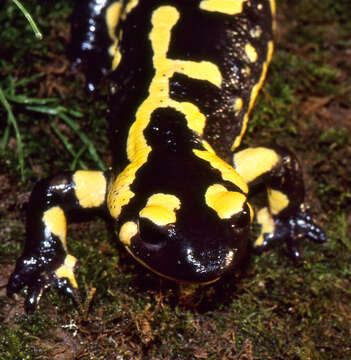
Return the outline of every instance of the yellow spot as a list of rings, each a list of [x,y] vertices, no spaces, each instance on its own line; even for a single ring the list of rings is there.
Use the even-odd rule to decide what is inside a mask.
[[[202,0],[200,4],[200,8],[207,11],[217,12],[224,13],[230,15],[234,15],[242,13],[244,0]]]
[[[145,207],[140,211],[139,216],[146,218],[150,220],[154,223],[160,226],[163,226],[171,223],[175,223],[176,219],[176,215],[175,210],[179,210],[181,202],[176,196],[168,194],[159,193],[153,195],[149,198]]]
[[[272,55],[274,46],[272,41],[271,40],[268,44],[268,48],[266,61],[263,65],[261,76],[258,82],[252,89],[250,97],[250,100],[248,110],[244,117],[241,132],[239,136],[237,136],[232,146],[232,151],[234,151],[240,144],[243,136],[246,130],[249,117],[252,108],[256,99],[257,95],[263,84]]]
[[[245,47],[245,52],[250,62],[255,62],[257,60],[258,56],[258,55],[254,47],[250,44],[246,44]]]
[[[74,256],[68,254],[65,258],[64,263],[63,265],[58,268],[55,272],[56,276],[61,279],[66,277],[74,288],[78,288],[78,286],[74,273],[74,268],[76,264],[77,260]]]
[[[234,154],[233,160],[236,171],[242,176],[247,183],[249,183],[256,179],[256,178],[269,171],[275,166],[279,163],[280,159],[275,151],[267,148],[261,147],[256,148],[250,148],[246,149]]]
[[[272,233],[273,232],[275,228],[273,219],[267,208],[262,208],[257,214],[257,221],[261,226],[261,233],[259,237],[256,240],[254,246],[259,246],[263,245],[264,241],[264,234]]]
[[[75,195],[78,200],[80,205],[84,208],[98,207],[103,204],[105,200],[106,188],[106,180],[103,172],[99,171],[76,171],[73,176],[73,180],[75,184]]]
[[[67,249],[66,244],[66,218],[64,212],[59,206],[55,206],[44,212],[43,217],[43,221],[46,228],[47,229],[52,233],[58,237],[62,243],[65,250]]]
[[[267,187],[268,199],[270,210],[273,215],[277,215],[289,205],[289,200],[287,196],[283,193],[279,191],[268,188]]]
[[[219,171],[220,171],[223,180],[229,181],[240,188],[244,193],[248,193],[248,187],[243,179],[234,168],[221,159],[213,152],[206,150],[200,150],[194,149],[193,151],[196,156],[210,163],[211,166]]]
[[[120,229],[119,236],[120,241],[126,246],[130,246],[131,242],[131,238],[137,234],[138,232],[138,227],[136,223],[132,221],[130,221],[123,224]]]
[[[169,6],[162,6],[154,11],[151,19],[153,27],[149,36],[153,51],[153,65],[155,70],[155,74],[149,87],[149,95],[137,110],[136,119],[130,129],[127,142],[127,151],[128,157],[131,162],[117,178],[109,193],[108,200],[108,205],[110,212],[113,217],[118,217],[123,206],[129,203],[130,199],[135,195],[130,189],[130,185],[134,181],[136,172],[146,161],[151,149],[147,144],[146,140],[143,133],[150,121],[151,115],[156,108],[165,107],[171,107],[184,114],[189,128],[198,134],[202,135],[206,122],[206,118],[195,105],[187,102],[178,102],[169,98],[169,80],[175,72],[184,74],[192,78],[209,81],[216,86],[220,87],[222,82],[222,76],[217,66],[207,61],[195,62],[182,60],[168,59],[167,54],[171,38],[171,31],[173,27],[177,22],[179,18],[179,13],[176,8]]]
[[[207,190],[205,196],[206,204],[211,208],[217,212],[218,216],[222,219],[227,219],[238,213],[242,211],[246,200],[246,196],[238,192],[228,191],[223,185],[219,184],[215,184],[210,186]]]
[[[236,98],[234,101],[234,111],[237,116],[240,111],[241,111],[243,106],[243,102],[242,98]]]

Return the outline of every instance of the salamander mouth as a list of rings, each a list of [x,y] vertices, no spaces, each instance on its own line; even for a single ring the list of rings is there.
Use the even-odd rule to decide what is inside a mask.
[[[233,270],[237,264],[236,255],[237,249],[222,248],[211,251],[211,250],[197,252],[189,247],[179,247],[170,245],[165,242],[161,244],[154,244],[144,243],[139,235],[133,238],[130,246],[126,247],[129,253],[141,264],[153,272],[165,278],[175,281],[190,283],[195,283],[208,284],[216,281],[225,274]]]

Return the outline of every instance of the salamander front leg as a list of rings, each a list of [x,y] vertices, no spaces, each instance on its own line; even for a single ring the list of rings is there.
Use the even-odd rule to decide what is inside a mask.
[[[262,147],[245,149],[234,155],[234,166],[239,173],[251,186],[262,182],[266,185],[268,201],[268,206],[257,212],[257,220],[261,227],[261,233],[254,243],[256,249],[261,251],[266,249],[273,243],[279,241],[285,241],[287,245],[289,254],[296,263],[301,257],[299,249],[299,242],[301,238],[307,238],[320,243],[326,241],[326,237],[323,231],[313,220],[304,201],[304,186],[300,166],[295,156],[287,150],[282,148],[271,149]]]
[[[17,261],[15,269],[9,280],[7,287],[8,296],[19,292],[22,288],[27,287],[27,291],[25,303],[25,311],[30,312],[35,310],[45,289],[50,287],[54,287],[74,299],[76,290],[78,286],[74,274],[74,269],[77,261],[75,257],[69,254],[66,242],[66,229],[67,217],[73,213],[82,216],[93,209],[104,211],[106,204],[106,192],[107,180],[104,172],[94,171],[77,171],[73,173],[67,173],[39,181],[34,188],[29,201],[26,225],[26,241],[22,255]]]

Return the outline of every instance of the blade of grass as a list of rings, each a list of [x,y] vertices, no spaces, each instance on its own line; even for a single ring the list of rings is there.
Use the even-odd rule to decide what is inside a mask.
[[[99,156],[94,146],[85,134],[80,131],[78,126],[75,121],[65,114],[66,112],[74,115],[80,118],[82,115],[80,112],[69,110],[61,106],[54,107],[54,108],[42,106],[27,106],[26,109],[50,115],[57,115],[78,135],[82,142],[86,145],[89,152],[92,158],[95,162],[100,170],[105,171],[106,168]]]
[[[21,79],[15,82],[13,81],[13,77],[10,78],[12,79],[14,86],[14,88],[17,87],[26,85],[31,82],[37,80],[37,79],[43,77],[45,75],[42,71],[41,73],[36,74],[30,77]]]
[[[61,112],[58,115],[63,121],[73,129],[87,147],[90,154],[98,166],[100,170],[105,171],[106,169],[105,165],[104,165],[99,156],[94,146],[84,133],[82,133],[79,129],[77,124],[69,117],[65,114]]]
[[[20,131],[15,117],[12,111],[11,107],[6,98],[3,92],[1,86],[0,89],[0,101],[3,105],[5,108],[7,112],[7,118],[8,122],[12,125],[14,129],[17,142],[18,157],[18,161],[20,166],[21,176],[21,180],[23,181],[25,180],[24,169],[24,163],[23,148]]]
[[[74,164],[75,166],[77,162],[78,161],[79,165],[83,170],[87,170],[88,168],[82,160],[78,160],[78,157],[79,158],[81,154],[81,149],[77,154],[74,150],[71,144],[66,140],[61,131],[57,129],[57,128],[54,124],[50,124],[51,127],[56,134],[64,145],[69,153],[71,154],[74,159],[72,164]],[[87,148],[85,147],[81,148],[84,150]],[[76,168],[73,168],[73,169],[70,170],[74,170]],[[71,169],[72,167],[73,166],[71,164]]]
[[[42,40],[43,38],[43,36],[33,19],[29,13],[24,7],[18,0],[12,0],[22,12],[28,21],[34,32],[37,39]]]
[[[71,165],[70,168],[71,171],[75,170],[77,167],[77,162],[82,163],[81,159],[80,161],[79,158],[86,150],[87,148],[87,146],[85,146],[81,148],[76,154],[76,156],[75,156]],[[83,169],[86,170],[86,168]]]
[[[44,99],[36,98],[30,98],[26,96],[22,95],[14,95],[6,94],[7,99],[13,102],[15,102],[21,104],[26,104],[45,105],[50,104],[57,103],[57,99],[55,98],[42,98]],[[34,109],[29,109],[32,110]]]
[[[8,123],[5,130],[2,138],[1,147],[1,151],[4,151],[7,145],[9,137],[10,131],[10,123]]]

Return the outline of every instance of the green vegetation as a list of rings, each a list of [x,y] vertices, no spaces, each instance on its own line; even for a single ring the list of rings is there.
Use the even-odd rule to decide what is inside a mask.
[[[305,260],[299,267],[294,267],[282,248],[276,248],[254,258],[241,278],[226,278],[213,285],[188,292],[148,272],[134,261],[117,243],[103,221],[74,224],[69,228],[69,247],[81,264],[77,275],[82,299],[81,307],[77,307],[54,291],[47,292],[41,302],[40,310],[31,315],[24,315],[22,297],[15,301],[7,298],[4,286],[24,243],[24,205],[36,179],[65,170],[77,168],[102,168],[97,153],[107,167],[111,162],[107,148],[106,103],[106,89],[95,95],[87,95],[80,75],[71,69],[65,50],[69,37],[68,26],[71,3],[67,0],[41,6],[29,2],[25,4],[43,34],[43,40],[37,41],[29,24],[15,4],[9,1],[0,11],[2,35],[0,53],[0,120],[0,165],[0,340],[0,359],[114,359],[118,357],[125,359],[287,359],[295,360],[320,359],[351,359],[350,325],[351,321],[351,242],[350,238],[351,210],[351,90],[350,36],[351,27],[349,1],[279,1],[276,50],[266,83],[252,114],[245,145],[277,143],[292,148],[300,158],[304,168],[308,200],[313,212],[328,234],[329,243],[322,245],[301,241]]]

